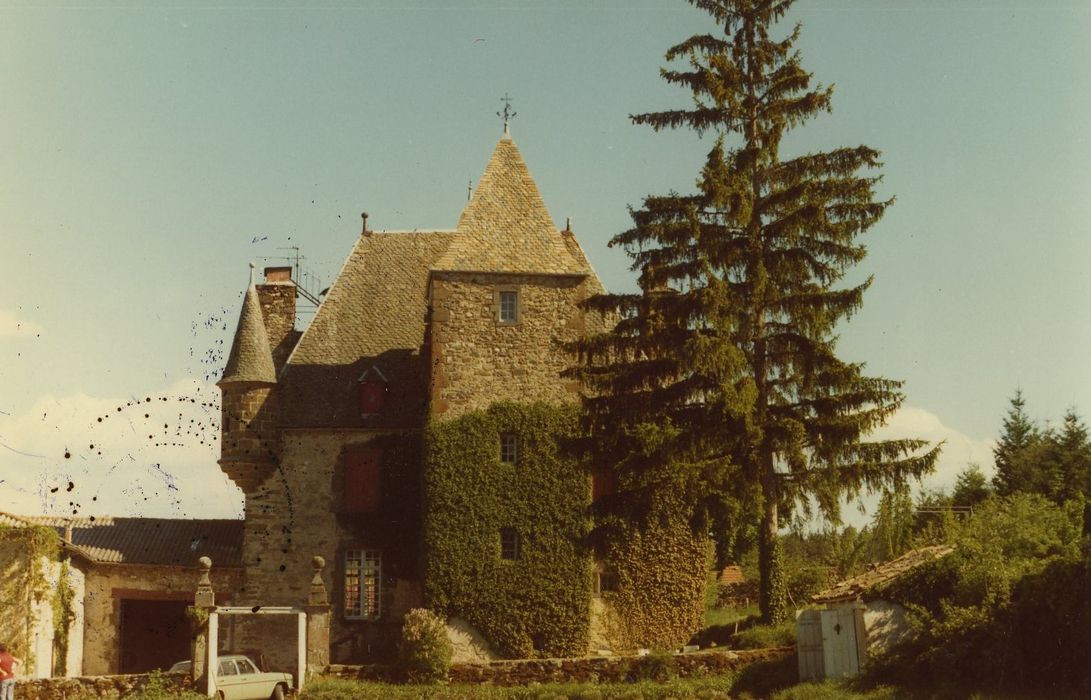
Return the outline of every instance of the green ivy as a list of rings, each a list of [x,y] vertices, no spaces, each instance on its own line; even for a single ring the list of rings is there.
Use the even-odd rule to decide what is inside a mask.
[[[73,605],[74,599],[74,592],[69,581],[70,573],[70,566],[68,560],[63,560],[60,566],[58,584],[52,602],[53,616],[54,643],[56,664],[54,675],[63,676],[67,673],[67,655],[69,647],[69,629],[76,616]]]
[[[60,537],[54,529],[43,526],[31,525],[19,527],[0,525],[0,562],[4,575],[0,577],[0,601],[15,601],[15,605],[0,605],[0,633],[8,637],[6,641],[15,649],[22,649],[23,657],[28,668],[34,665],[34,651],[26,637],[26,620],[23,616],[29,613],[23,601],[42,601],[46,596],[59,594],[50,581],[48,569],[60,556]]]
[[[442,615],[463,617],[486,637],[496,652],[505,657],[566,656],[587,653],[593,566],[591,554],[584,544],[590,529],[590,484],[587,472],[558,445],[576,434],[579,415],[574,407],[504,403],[451,420],[433,422],[426,430],[424,464],[424,590],[428,605]],[[501,559],[499,530],[511,527],[519,534],[519,559]],[[503,434],[516,435],[518,459],[515,464],[500,462],[500,441]]]
[[[579,431],[579,408],[544,405],[503,403],[450,420],[431,423],[424,440],[424,589],[427,605],[444,616],[461,616],[481,632],[500,656],[515,657],[583,655],[589,647],[595,551],[592,546],[591,471],[570,448]],[[606,634],[617,651],[641,647],[678,647],[700,627],[712,541],[705,535],[695,535],[691,520],[680,515],[682,511],[661,498],[653,519],[613,522],[599,531],[610,533],[597,546],[606,568],[616,575],[617,590],[603,593],[607,606]],[[520,536],[519,559],[501,559],[500,528],[513,528]],[[500,457],[501,435],[517,436],[517,463],[503,463]]]
[[[617,576],[617,590],[603,594],[616,622],[608,632],[616,650],[626,651],[638,648],[676,648],[686,643],[702,625],[704,613],[704,597],[714,545],[709,537],[695,533],[689,520],[678,516],[680,508],[661,502],[652,517],[644,521],[632,521],[613,525],[606,546],[606,561]]]

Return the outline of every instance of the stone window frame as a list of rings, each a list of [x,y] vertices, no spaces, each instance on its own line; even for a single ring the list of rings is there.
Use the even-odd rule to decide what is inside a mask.
[[[500,435],[499,454],[501,463],[514,465],[518,463],[518,436],[514,433],[503,433]]]
[[[504,326],[517,326],[521,324],[524,316],[525,309],[522,291],[520,285],[498,285],[494,287],[493,293],[492,316],[497,325]],[[515,294],[515,309],[516,315],[515,319],[506,320],[502,318],[502,295],[506,293],[511,293]]]
[[[355,548],[345,550],[343,561],[343,615],[346,620],[379,620],[382,616],[383,605],[382,584],[382,550]],[[365,603],[370,597],[367,593],[369,586],[373,586],[374,597],[372,606]]]
[[[499,542],[500,548],[499,552],[501,560],[510,561],[516,561],[520,559],[521,555],[521,540],[520,535],[517,529],[513,527],[502,527],[499,531]]]
[[[602,597],[604,593],[613,593],[618,591],[618,577],[616,572],[613,567],[598,560],[595,567],[594,587],[593,594],[596,597]]]

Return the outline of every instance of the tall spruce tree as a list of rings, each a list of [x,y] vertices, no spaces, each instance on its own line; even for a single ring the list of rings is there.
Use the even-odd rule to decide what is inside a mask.
[[[589,428],[599,459],[613,465],[618,489],[612,504],[636,504],[654,515],[656,497],[669,492],[699,513],[710,499],[730,497],[755,505],[759,520],[760,603],[763,620],[776,623],[787,615],[778,543],[781,515],[796,505],[808,513],[812,497],[824,512],[836,518],[841,497],[894,484],[931,471],[939,451],[918,440],[865,441],[903,402],[899,381],[865,376],[862,364],[842,361],[835,353],[835,325],[858,309],[869,283],[843,288],[837,286],[848,268],[864,259],[865,249],[856,239],[876,223],[892,200],[875,199],[876,177],[857,174],[879,166],[879,152],[864,145],[785,158],[779,148],[786,132],[830,108],[832,88],[814,87],[793,46],[799,36],[799,25],[777,40],[771,33],[795,0],[688,0],[715,20],[717,32],[694,36],[667,50],[666,61],[685,60],[685,67],[662,69],[665,81],[692,91],[694,105],[682,109],[636,115],[632,120],[656,130],[686,128],[715,136],[693,193],[650,196],[631,214],[634,226],[611,240],[626,249],[640,278],[641,294],[594,297],[587,305],[618,317],[614,330],[579,344],[584,360],[576,371],[590,391],[586,404]]]
[[[1036,452],[1041,442],[1041,434],[1025,412],[1025,403],[1021,390],[1016,390],[1015,394],[1010,400],[1010,406],[1003,422],[1003,432],[997,444],[993,449],[995,468],[993,483],[994,488],[999,495],[1006,496],[1018,491],[1034,491]]]

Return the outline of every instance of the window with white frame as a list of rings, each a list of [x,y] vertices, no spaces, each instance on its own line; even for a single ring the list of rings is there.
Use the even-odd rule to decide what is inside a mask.
[[[500,441],[500,462],[514,464],[517,462],[518,452],[518,443],[516,435],[512,434],[502,434]]]
[[[382,564],[380,551],[371,550],[348,550],[345,556],[344,599],[344,616],[348,619],[378,619],[381,611],[381,574]]]
[[[519,321],[518,296],[518,291],[499,291],[499,311],[498,320],[502,323],[515,323]]]

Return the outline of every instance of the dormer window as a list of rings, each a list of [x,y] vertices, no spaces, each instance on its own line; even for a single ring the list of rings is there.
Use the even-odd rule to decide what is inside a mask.
[[[373,366],[362,374],[358,380],[359,389],[360,411],[362,416],[376,415],[382,412],[385,405],[386,396],[388,389],[388,381],[381,371],[377,367]]]
[[[519,291],[517,287],[502,287],[495,290],[494,298],[495,316],[498,323],[504,325],[513,325],[518,324],[521,320],[521,308]]]

